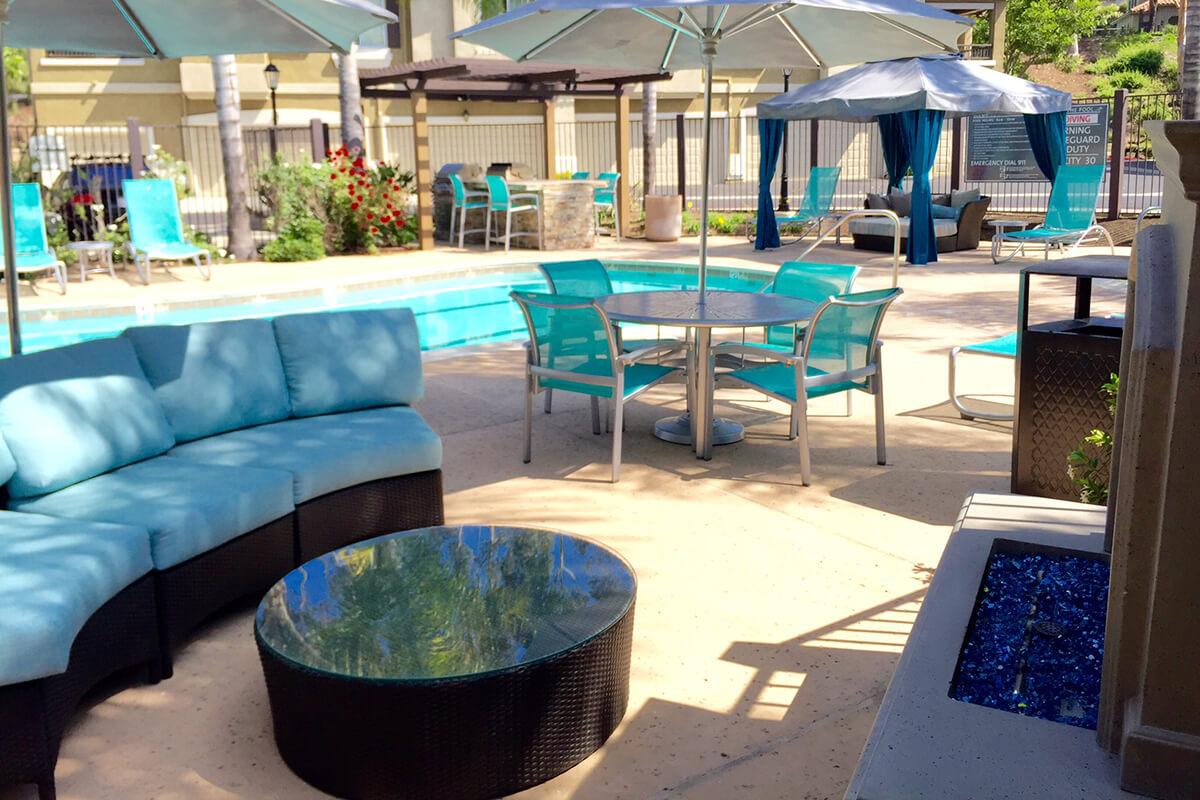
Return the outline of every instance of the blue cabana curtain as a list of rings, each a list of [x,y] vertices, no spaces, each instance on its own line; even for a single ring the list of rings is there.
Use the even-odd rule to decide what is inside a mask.
[[[1067,112],[1054,112],[1046,114],[1024,114],[1024,121],[1030,143],[1039,169],[1052,184],[1057,174],[1058,167],[1066,162],[1066,122]]]
[[[911,164],[908,151],[906,147],[897,114],[880,115],[877,120],[880,129],[881,141],[885,164],[888,176],[888,193],[894,188],[899,188]]]
[[[932,195],[930,175],[936,156],[945,112],[938,110],[905,111],[895,115],[898,119],[913,172],[912,204],[907,245],[907,259],[909,263],[921,265],[938,261],[937,248],[932,213]]]
[[[785,120],[767,119],[758,119],[760,146],[759,187],[756,227],[755,250],[781,247],[781,242],[774,210],[774,203],[771,187],[780,153],[785,125]]]

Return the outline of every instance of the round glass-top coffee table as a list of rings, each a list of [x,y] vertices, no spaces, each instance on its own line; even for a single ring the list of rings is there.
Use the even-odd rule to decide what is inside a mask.
[[[279,751],[291,769],[316,788],[347,798],[488,798],[507,794],[545,781],[583,760],[605,742],[623,717],[627,703],[636,580],[631,568],[617,553],[588,540],[557,532],[494,526],[434,527],[379,537],[318,557],[291,572],[267,592],[257,611],[255,627]]]

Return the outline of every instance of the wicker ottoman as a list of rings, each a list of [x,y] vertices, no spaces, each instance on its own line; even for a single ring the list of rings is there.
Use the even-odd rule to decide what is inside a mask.
[[[636,583],[632,569],[619,555],[591,541],[555,532],[485,526],[430,528],[375,538],[320,557],[294,570],[270,590],[259,607],[255,628],[279,751],[290,768],[313,786],[342,798],[472,799],[502,796],[542,782],[579,763],[605,743],[626,712]]]

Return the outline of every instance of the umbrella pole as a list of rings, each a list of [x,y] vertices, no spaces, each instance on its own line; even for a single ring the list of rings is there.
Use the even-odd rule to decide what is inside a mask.
[[[0,217],[3,225],[2,234],[4,245],[4,276],[7,307],[10,352],[14,355],[21,353],[20,328],[18,309],[18,278],[16,270],[12,208],[11,148],[8,124],[8,108],[7,77],[4,73],[0,78]],[[2,54],[5,22],[0,17],[0,52]]]
[[[704,105],[702,143],[702,180],[701,203],[699,269],[699,302],[702,306],[706,301],[706,281],[708,238],[709,193],[711,149],[711,136],[713,65],[716,53],[716,41],[707,40],[701,44],[704,63]]]

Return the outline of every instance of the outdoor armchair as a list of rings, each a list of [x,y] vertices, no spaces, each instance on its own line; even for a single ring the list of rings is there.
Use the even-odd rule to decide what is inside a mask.
[[[192,261],[205,280],[211,278],[211,256],[207,250],[187,241],[184,235],[174,181],[167,179],[136,179],[122,181],[126,205],[130,239],[126,246],[144,284],[149,284],[149,273],[152,261]]]
[[[603,310],[592,298],[513,291],[511,297],[522,309],[530,333],[525,371],[524,462],[531,462],[533,405],[535,394],[551,389],[586,395],[592,399],[593,432],[599,433],[599,399],[606,399],[612,403],[612,482],[619,481],[625,404],[673,374],[679,372],[679,368],[651,362],[684,349],[681,345],[661,344],[628,353],[619,352],[613,325]]]
[[[859,266],[796,261],[783,263],[776,273],[774,281],[762,291],[807,300],[821,305],[831,297],[846,294],[852,291],[854,283],[860,271]],[[777,351],[798,352],[806,324],[771,326],[765,330],[763,343],[748,343],[749,346],[770,348]]]
[[[503,177],[496,175],[487,175],[486,180],[489,196],[487,229],[485,233],[485,249],[490,249],[492,238],[492,223],[498,213],[503,215],[505,222],[504,235],[496,234],[495,239],[504,241],[506,253],[510,250],[511,241],[514,236],[536,236],[540,249],[542,240],[542,219],[539,194],[533,193],[511,193],[508,183]],[[512,217],[518,213],[532,212],[537,218],[537,232],[512,232]]]
[[[448,239],[453,242],[457,220],[458,242],[460,250],[465,246],[465,234],[470,233],[485,233],[485,228],[466,230],[467,212],[474,209],[487,209],[489,205],[489,192],[478,190],[467,190],[461,178],[456,174],[452,173],[448,176],[452,187],[452,204]]]
[[[11,197],[12,201],[14,236],[16,244],[15,260],[18,276],[26,274],[38,274],[49,272],[54,276],[63,295],[67,292],[65,266],[49,246],[45,228],[45,218],[39,185],[31,183],[18,183],[12,185]]]
[[[892,288],[832,297],[823,304],[813,316],[799,353],[775,351],[738,344],[721,344],[714,351],[762,356],[770,363],[751,365],[723,376],[786,403],[791,407],[789,439],[799,439],[802,484],[808,486],[812,482],[808,432],[807,403],[809,399],[858,390],[874,395],[877,461],[881,465],[886,464],[886,446],[884,422],[883,377],[881,358],[882,344],[878,336],[886,311],[904,290]]]
[[[993,263],[1002,263],[1024,253],[1026,246],[1039,246],[1043,248],[1044,258],[1048,259],[1051,250],[1056,248],[1061,251],[1067,247],[1072,254],[1085,242],[1106,240],[1111,253],[1115,253],[1113,238],[1104,227],[1096,224],[1095,215],[1096,203],[1103,181],[1105,169],[1104,164],[1088,165],[1060,165],[1054,180],[1043,225],[1025,230],[997,230],[993,246]],[[1010,242],[1016,245],[1009,255],[1003,256],[1002,251],[1005,244]]]

